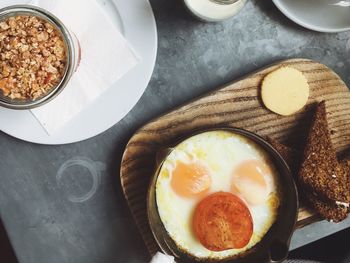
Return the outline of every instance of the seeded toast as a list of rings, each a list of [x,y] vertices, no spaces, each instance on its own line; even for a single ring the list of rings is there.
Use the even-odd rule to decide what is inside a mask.
[[[311,205],[321,216],[329,221],[335,222],[339,222],[347,218],[347,217],[349,213],[349,208],[336,204],[334,201],[330,200],[326,201],[319,198],[321,197],[317,196],[316,196],[311,193],[306,193],[306,198],[307,200]]]
[[[328,126],[325,101],[323,101],[317,105],[316,112],[311,126],[306,145],[302,164],[299,173],[299,182],[315,195],[319,195],[323,198],[346,203],[350,203],[350,193],[346,169],[341,166],[337,159],[335,150],[331,141],[331,135]]]
[[[267,140],[275,149],[284,159],[288,165],[293,174],[293,175],[297,174],[300,164],[301,155],[298,151],[279,142],[267,136]]]
[[[330,221],[339,222],[345,219],[350,211],[349,208],[342,206],[337,205],[334,200],[324,199],[320,198],[320,197],[309,192],[306,192],[304,196],[310,205],[324,218]],[[299,167],[300,163],[300,153],[296,150],[278,142],[278,141],[268,138],[268,142],[278,151],[285,160],[292,170],[299,169],[293,167]],[[342,161],[342,165],[346,166],[349,172],[350,170],[350,155]],[[350,173],[348,174],[350,177]]]
[[[344,168],[347,174],[348,178],[349,187],[350,189],[350,154],[349,154],[343,158],[341,162],[341,164]]]

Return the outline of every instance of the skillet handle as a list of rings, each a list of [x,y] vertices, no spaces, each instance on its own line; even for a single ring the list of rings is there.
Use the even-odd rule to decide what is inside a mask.
[[[289,244],[285,242],[283,242],[279,240],[275,240],[271,245],[269,253],[270,263],[280,263],[287,259],[289,251]]]

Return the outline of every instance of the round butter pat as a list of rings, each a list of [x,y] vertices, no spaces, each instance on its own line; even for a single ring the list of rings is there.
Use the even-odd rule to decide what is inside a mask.
[[[286,116],[294,113],[302,109],[306,105],[309,95],[309,87],[308,82],[306,78],[303,73],[296,69],[288,67],[283,67],[274,71],[266,76],[263,81],[261,89],[261,94],[263,102],[268,109],[278,114]]]

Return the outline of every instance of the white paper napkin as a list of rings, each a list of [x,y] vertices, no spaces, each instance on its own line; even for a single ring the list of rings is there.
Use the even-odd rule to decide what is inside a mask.
[[[108,88],[129,71],[138,64],[140,60],[123,36],[115,26],[104,11],[95,0],[35,0],[30,3],[41,7],[49,11],[58,17],[67,27],[71,31],[78,37],[81,48],[81,59],[80,64],[77,70],[66,87],[59,96],[47,104],[35,109],[31,110],[34,115],[45,129],[49,135],[53,134],[74,118],[91,102],[101,95],[102,92]]]

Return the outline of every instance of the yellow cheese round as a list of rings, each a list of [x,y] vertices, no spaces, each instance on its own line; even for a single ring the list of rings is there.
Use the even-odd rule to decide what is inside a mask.
[[[308,82],[306,78],[303,73],[296,69],[288,67],[283,67],[274,71],[266,76],[263,81],[261,89],[261,94],[263,102],[268,109],[278,114],[286,116],[294,113],[302,109],[306,105],[309,95],[309,87]]]

